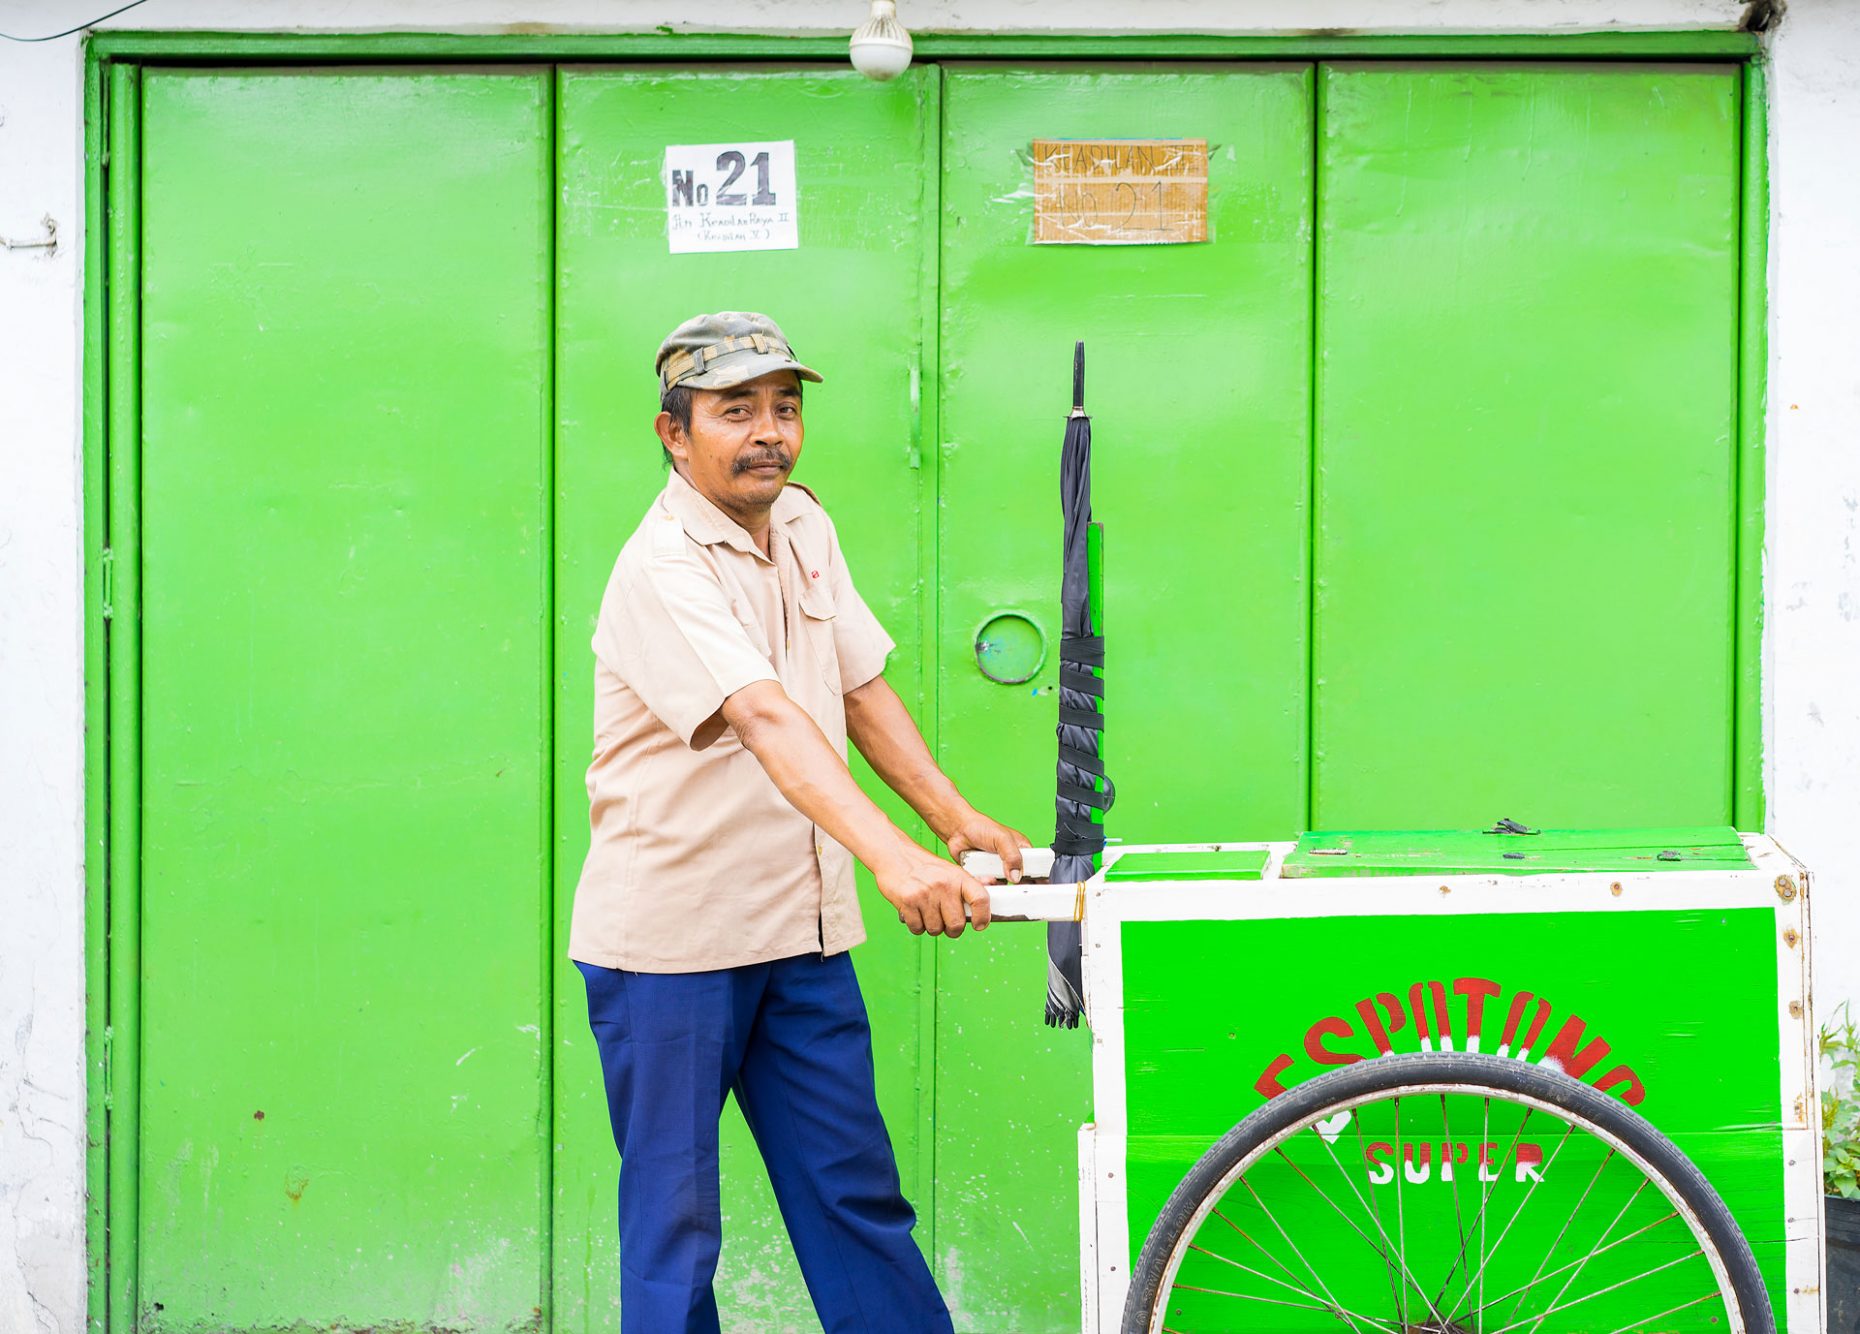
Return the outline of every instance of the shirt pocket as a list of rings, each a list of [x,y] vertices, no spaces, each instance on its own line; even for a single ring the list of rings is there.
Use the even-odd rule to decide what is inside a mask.
[[[835,636],[836,624],[836,608],[828,590],[819,583],[811,580],[803,588],[799,602],[803,632],[808,642],[808,647],[818,666],[824,681],[835,695],[841,694],[842,686]]]

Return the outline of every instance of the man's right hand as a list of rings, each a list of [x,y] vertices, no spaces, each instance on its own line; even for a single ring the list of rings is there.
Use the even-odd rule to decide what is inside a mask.
[[[876,877],[880,893],[898,910],[899,918],[913,934],[945,935],[951,938],[961,935],[968,920],[980,931],[990,923],[989,891],[978,880],[953,863],[914,847],[914,855],[908,855],[895,869]]]

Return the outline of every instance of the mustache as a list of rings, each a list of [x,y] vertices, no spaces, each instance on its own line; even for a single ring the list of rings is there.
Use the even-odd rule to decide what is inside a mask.
[[[782,449],[777,448],[739,457],[732,464],[732,475],[740,475],[754,467],[772,464],[786,472],[792,469],[792,459],[788,452]]]

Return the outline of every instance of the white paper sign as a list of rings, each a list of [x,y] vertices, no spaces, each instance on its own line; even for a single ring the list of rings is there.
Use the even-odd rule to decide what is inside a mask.
[[[667,146],[663,170],[667,202],[667,236],[671,254],[799,248],[794,141],[782,141]]]

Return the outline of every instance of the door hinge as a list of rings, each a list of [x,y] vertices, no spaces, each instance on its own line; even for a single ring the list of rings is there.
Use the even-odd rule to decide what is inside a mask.
[[[101,614],[103,619],[108,620],[113,619],[114,577],[114,560],[112,548],[104,547],[101,553],[101,577],[102,581]]]
[[[103,1032],[102,1055],[102,1083],[103,1087],[102,1104],[105,1111],[113,1109],[113,1027],[106,1025]]]

